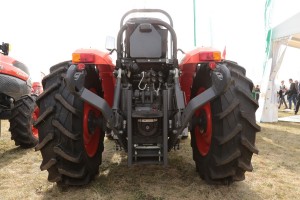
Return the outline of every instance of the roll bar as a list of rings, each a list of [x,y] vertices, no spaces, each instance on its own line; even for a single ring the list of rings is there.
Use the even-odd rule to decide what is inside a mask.
[[[160,13],[164,15],[168,18],[170,23],[169,23],[172,28],[173,26],[173,21],[171,17],[166,11],[159,9],[133,9],[129,11],[124,14],[121,20],[120,24],[120,28],[122,28],[123,27],[125,18],[129,15],[133,13],[148,13],[153,12]]]
[[[169,24],[163,21],[155,19],[152,19],[148,21],[153,25],[159,25],[164,27],[171,33],[172,45],[172,49],[173,49],[172,53],[172,57],[175,59],[177,59],[177,37],[175,32],[172,26]],[[122,26],[118,34],[117,39],[117,58],[118,60],[122,58],[122,48],[123,32],[128,28],[127,24],[126,24]]]

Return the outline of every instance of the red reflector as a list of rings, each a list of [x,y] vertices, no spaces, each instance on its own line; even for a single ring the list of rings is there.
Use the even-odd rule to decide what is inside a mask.
[[[217,61],[221,60],[221,57],[220,52],[216,51],[211,51],[213,52],[203,52],[199,53],[199,57],[200,61],[209,61],[209,60],[213,61]]]
[[[81,63],[80,62],[77,66],[77,70],[79,71],[83,71],[85,68],[85,64]]]
[[[214,62],[209,62],[209,64],[208,64],[211,70],[214,70],[216,67],[216,63]]]
[[[94,55],[92,54],[81,54],[80,57],[81,62],[94,62]]]

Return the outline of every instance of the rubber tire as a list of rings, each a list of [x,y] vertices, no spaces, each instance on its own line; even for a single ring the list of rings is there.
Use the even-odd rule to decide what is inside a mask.
[[[99,172],[99,166],[102,161],[103,144],[104,134],[101,134],[100,139],[99,146],[96,153],[93,157],[90,157],[86,154],[83,139],[83,102],[79,97],[75,96],[69,92],[64,81],[64,78],[67,70],[71,63],[68,61],[53,66],[50,70],[50,74],[44,78],[42,82],[45,90],[38,98],[37,101],[40,111],[40,116],[35,125],[38,128],[40,141],[35,150],[40,150],[42,155],[43,160],[40,166],[41,170],[48,170],[48,180],[51,182],[56,182],[60,185],[84,185],[90,182]],[[97,83],[98,78],[97,73],[87,79]]]
[[[245,77],[245,69],[233,62],[225,61],[221,64],[224,65],[230,70],[232,78],[230,85],[224,93],[212,101],[211,100],[212,128],[212,136],[210,148],[207,154],[204,156],[200,154],[197,147],[194,128],[192,126],[191,135],[191,145],[193,149],[193,158],[195,162],[197,170],[201,178],[205,180],[209,184],[221,184],[228,185],[235,181],[240,181],[245,179],[245,172],[253,170],[251,160],[253,153],[258,154],[258,150],[255,145],[256,132],[260,131],[260,127],[256,124],[255,115],[258,105],[251,95],[253,84],[251,80]],[[210,70],[208,66],[203,66],[198,71],[191,90],[192,97],[194,97],[199,87],[203,87],[207,88],[211,86],[210,74]]]
[[[32,114],[34,110],[35,104],[35,103],[34,99],[30,96],[23,96],[22,98],[17,101],[16,102],[14,107],[12,110],[11,116],[9,120],[10,124],[10,126],[9,130],[11,133],[11,139],[15,141],[15,145],[24,148],[30,148],[36,146],[38,142],[38,139],[34,137],[33,133],[32,132],[32,123],[33,125]]]

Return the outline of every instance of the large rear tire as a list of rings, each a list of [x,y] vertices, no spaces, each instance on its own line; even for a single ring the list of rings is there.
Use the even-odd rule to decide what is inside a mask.
[[[64,62],[50,68],[50,74],[43,79],[44,92],[38,97],[37,101],[40,111],[40,115],[36,123],[39,133],[39,143],[35,150],[40,150],[43,158],[41,166],[41,170],[48,170],[48,180],[59,184],[68,185],[83,185],[88,183],[99,173],[99,166],[102,160],[103,144],[104,134],[97,128],[92,130],[87,133],[84,133],[86,125],[85,120],[86,117],[95,113],[100,114],[91,107],[86,108],[86,113],[84,110],[87,105],[77,96],[70,93],[65,84],[64,79],[67,70],[70,64],[69,62]],[[101,86],[98,75],[95,71],[95,67],[87,72],[85,87],[92,88],[99,95],[101,95]]]
[[[224,65],[230,70],[232,78],[230,85],[224,93],[212,101],[208,103],[195,112],[193,119],[191,131],[191,145],[193,149],[193,158],[196,165],[196,169],[204,180],[210,184],[229,184],[235,181],[239,181],[244,180],[246,171],[253,171],[251,160],[253,153],[258,153],[258,149],[255,146],[255,140],[256,134],[260,129],[255,120],[255,112],[258,107],[257,102],[252,98],[251,93],[253,85],[252,81],[245,77],[245,69],[232,62],[225,61],[221,64]],[[193,97],[202,92],[211,86],[212,82],[210,78],[210,70],[208,66],[204,65],[198,71],[192,87],[191,93]]]
[[[9,120],[10,121],[10,125],[11,139],[15,141],[16,146],[19,146],[23,148],[30,148],[35,146],[38,142],[38,141],[37,137],[33,135],[32,128],[33,121],[32,116],[33,110],[34,112],[35,103],[34,99],[30,96],[23,96],[21,99],[16,102]]]

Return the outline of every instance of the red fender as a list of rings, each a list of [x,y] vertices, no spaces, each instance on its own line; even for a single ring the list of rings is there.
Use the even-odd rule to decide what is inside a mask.
[[[196,72],[196,68],[197,64],[206,62],[210,62],[212,61],[217,62],[221,61],[221,55],[220,51],[218,51],[212,48],[197,48],[185,54],[185,56],[182,60],[179,66],[180,69],[182,73],[180,77],[180,81],[181,89],[185,92],[186,102],[187,104],[190,100],[191,93],[191,89],[193,82],[194,76]]]
[[[4,74],[16,77],[25,81],[28,80],[29,76],[29,75],[25,73],[25,72],[18,68],[14,66],[13,65],[13,64],[16,60],[8,56],[3,56],[5,55],[0,54],[0,74]]]
[[[73,54],[73,63],[74,61],[74,55],[78,54],[87,55],[89,60],[90,59],[93,61],[88,63],[92,64],[90,63],[95,64],[99,72],[99,76],[101,77],[102,83],[102,87],[104,94],[104,98],[112,108],[114,95],[115,78],[113,74],[114,68],[115,70],[115,66],[112,62],[112,60],[109,54],[110,53],[100,51],[95,49],[77,49]]]

